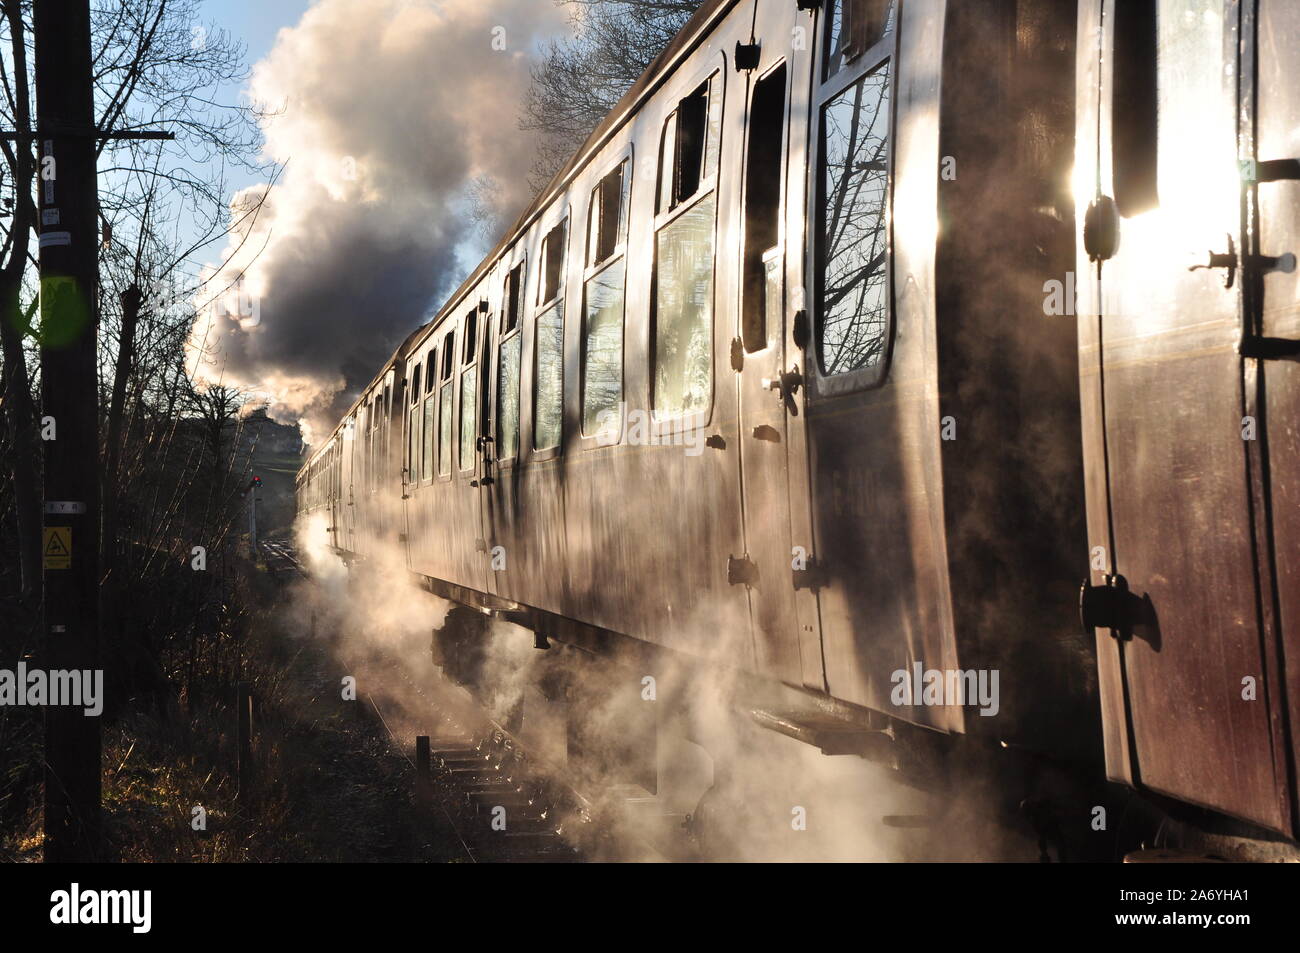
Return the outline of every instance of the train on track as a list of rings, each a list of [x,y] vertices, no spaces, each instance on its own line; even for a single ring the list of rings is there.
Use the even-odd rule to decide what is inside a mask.
[[[1044,844],[1095,857],[1096,805],[1123,803],[1132,847],[1176,826],[1183,847],[1240,843],[1285,852],[1300,834],[1300,288],[1294,264],[1300,215],[1300,6],[1285,0],[709,0],[440,310],[401,345],[297,476],[299,512],[323,515],[331,547],[352,562],[395,548],[424,587],[478,613],[502,617],[591,656],[665,656],[742,672],[754,721],[836,754],[860,754],[945,785],[970,772],[997,779]]]

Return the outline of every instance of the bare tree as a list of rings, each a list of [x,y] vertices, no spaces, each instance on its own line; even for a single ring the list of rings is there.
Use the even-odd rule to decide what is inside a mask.
[[[258,126],[251,107],[216,102],[216,90],[244,78],[244,48],[224,32],[201,24],[198,0],[98,0],[92,7],[92,49],[97,125],[100,130],[127,131],[164,127],[176,134],[175,142],[105,139],[100,140],[101,208],[106,235],[116,235],[104,254],[105,281],[120,294],[130,286],[152,288],[193,265],[192,256],[226,232],[227,171],[235,166],[257,173]],[[23,592],[30,599],[40,581],[39,446],[33,369],[39,324],[33,325],[36,265],[31,241],[36,222],[34,196],[37,169],[32,123],[31,0],[1,0],[0,43],[7,47],[0,59],[0,123],[14,131],[14,139],[0,141],[4,164],[0,174],[0,342],[3,353],[3,405],[13,451],[9,456]],[[134,328],[126,341],[109,337],[100,353],[117,355],[105,375],[116,386],[123,373],[112,364],[131,363]],[[124,258],[137,262],[135,273],[116,283],[112,266]],[[138,264],[151,259],[153,274],[141,274]],[[112,303],[119,296],[105,293],[101,300]],[[114,246],[132,251],[114,256]]]
[[[569,9],[574,37],[549,44],[539,65],[535,68],[520,127],[541,133],[542,144],[531,174],[531,185],[540,190],[555,174],[698,9],[701,0],[555,0]]]

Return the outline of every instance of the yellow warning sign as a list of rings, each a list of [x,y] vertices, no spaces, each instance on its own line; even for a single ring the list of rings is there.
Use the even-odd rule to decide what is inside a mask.
[[[64,570],[70,567],[72,545],[71,540],[72,527],[60,526],[43,528],[43,538],[44,570]]]

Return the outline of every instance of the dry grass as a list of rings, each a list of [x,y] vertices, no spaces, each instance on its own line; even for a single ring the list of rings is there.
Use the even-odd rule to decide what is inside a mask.
[[[129,862],[407,861],[447,859],[456,855],[452,833],[416,813],[412,803],[412,771],[407,761],[389,748],[385,734],[361,702],[344,703],[337,697],[337,678],[324,645],[292,641],[263,615],[244,641],[243,677],[252,683],[255,698],[256,784],[250,799],[237,799],[235,686],[212,678],[194,683],[195,696],[168,705],[165,718],[133,708],[104,726],[102,762],[105,860]],[[11,823],[0,834],[0,861],[39,861],[42,841],[39,807],[40,722],[38,712],[32,725],[6,727],[5,762],[13,778],[0,777]],[[195,807],[206,811],[206,830],[193,829]]]

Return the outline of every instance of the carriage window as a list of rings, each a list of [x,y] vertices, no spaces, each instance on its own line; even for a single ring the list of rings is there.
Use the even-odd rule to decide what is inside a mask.
[[[829,78],[872,46],[891,30],[893,25],[893,0],[831,0],[825,22],[827,31],[826,41],[825,78]]]
[[[612,258],[624,240],[625,229],[626,179],[625,172],[628,164],[625,159],[614,171],[604,177],[592,192],[589,216],[588,247],[588,266],[596,266]]]
[[[452,373],[454,365],[454,331],[444,337],[442,345],[442,356],[439,388],[437,397],[438,431],[437,471],[438,475],[448,475],[451,471],[451,465],[453,430],[453,401],[454,395],[452,379]]]
[[[767,342],[767,316],[769,309],[778,316],[783,292],[783,259],[779,249],[781,202],[782,150],[785,110],[786,68],[784,64],[756,83],[749,115],[748,141],[746,151],[745,217],[741,329],[744,348],[750,352],[763,349]],[[773,323],[780,325],[779,315]]]
[[[501,459],[509,459],[518,455],[518,445],[520,399],[519,395],[520,377],[521,334],[515,332],[501,343],[498,370],[498,399],[497,453]]]
[[[1235,107],[1231,98],[1223,96],[1223,43],[1237,43],[1237,25],[1225,17],[1225,6],[1206,0],[1162,0],[1156,5],[1157,49],[1155,76],[1158,148],[1154,148],[1157,187],[1148,204],[1162,206],[1166,213],[1179,221],[1180,240],[1193,249],[1223,242],[1224,222],[1236,222],[1240,213],[1239,172],[1234,140]]]
[[[818,360],[824,376],[872,368],[883,361],[888,343],[887,236],[889,97],[888,61],[826,102],[821,115],[822,165],[819,181]]]
[[[661,143],[659,188],[656,206],[658,213],[674,209],[695,195],[716,170],[720,145],[722,99],[720,73],[715,75],[679,102],[678,106],[666,119]]]
[[[1157,182],[1157,32],[1155,0],[1119,3],[1115,9],[1112,114],[1112,160],[1114,199],[1121,214],[1129,218],[1158,205]]]
[[[563,301],[559,300],[537,317],[535,324],[534,413],[534,449],[543,450],[559,446],[562,434],[563,391]]]
[[[600,430],[603,413],[616,411],[622,396],[622,377],[625,261],[622,257],[625,229],[628,161],[624,160],[615,171],[606,176],[592,192],[589,231],[589,264],[598,269],[586,279],[584,289],[582,379],[583,433],[591,435]]]
[[[622,395],[622,380],[625,258],[619,258],[590,278],[584,288],[585,303],[583,353],[583,433],[590,435],[602,428],[602,415],[617,411]]]
[[[475,357],[475,351],[477,320],[477,311],[470,311],[464,321],[462,339],[462,364],[467,365],[474,362]]]
[[[461,372],[460,381],[459,461],[461,469],[466,469],[474,465],[476,448],[475,444],[477,420],[477,367],[474,363],[475,357],[474,343],[476,336],[477,312],[470,312],[465,319],[463,339],[464,343],[463,356],[464,367]]]
[[[656,245],[654,313],[654,410],[657,417],[681,416],[706,411],[712,400],[712,317],[715,195],[711,194],[658,231]]]
[[[547,234],[542,244],[537,303],[543,305],[555,299],[562,290],[566,230],[567,221],[562,221]]]
[[[502,324],[501,333],[503,337],[518,327],[521,307],[523,300],[523,291],[524,263],[521,262],[507,274],[503,296]]]
[[[418,405],[413,405],[407,416],[407,441],[405,461],[405,476],[406,482],[415,482],[419,479],[416,469],[419,458],[419,430]]]
[[[410,401],[412,408],[407,419],[408,441],[406,460],[407,480],[415,483],[419,478],[417,469],[419,458],[419,406],[421,365],[417,364],[412,373],[410,391]]]
[[[422,452],[419,479],[428,480],[432,478],[434,450],[434,419],[436,407],[435,396],[431,393],[434,376],[432,369],[437,366],[436,351],[430,351],[428,361],[429,372],[426,376],[426,384],[421,423],[421,442]]]
[[[496,456],[500,459],[511,459],[518,455],[519,438],[521,335],[519,331],[520,315],[524,299],[523,289],[525,262],[521,261],[507,275],[503,292],[502,326],[497,373],[497,417],[495,426]]]

